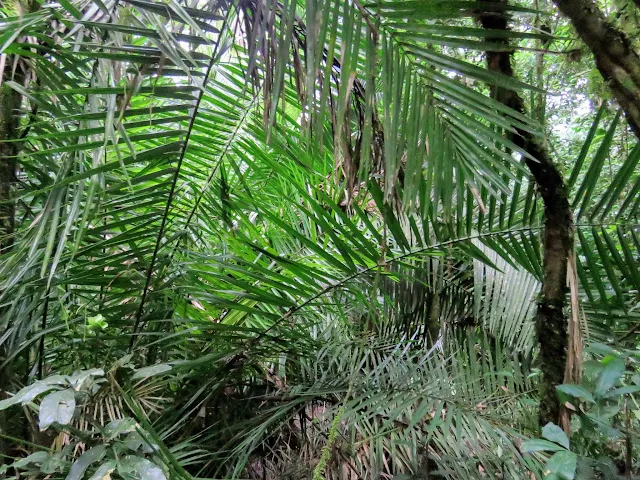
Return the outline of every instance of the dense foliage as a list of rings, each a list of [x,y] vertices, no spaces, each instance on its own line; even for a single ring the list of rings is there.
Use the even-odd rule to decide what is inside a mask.
[[[633,70],[640,8],[632,1],[599,2],[599,11],[627,48],[613,77],[587,35],[568,10],[579,0],[557,0],[567,19],[549,2],[396,0],[362,3],[358,0],[12,0],[0,5],[0,476],[35,479],[356,478],[629,478],[640,473],[640,253],[640,153],[633,102],[624,95],[636,87]]]

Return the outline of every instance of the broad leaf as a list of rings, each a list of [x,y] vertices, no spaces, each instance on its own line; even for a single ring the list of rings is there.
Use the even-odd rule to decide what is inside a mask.
[[[80,480],[84,477],[84,473],[90,465],[102,459],[106,452],[106,447],[103,445],[99,445],[92,448],[83,453],[72,465],[68,474],[65,480]]]
[[[558,426],[552,423],[547,423],[542,430],[542,436],[546,439],[562,446],[569,450],[569,440],[567,436],[563,430]]]
[[[105,426],[103,432],[107,440],[115,438],[122,434],[128,433],[136,431],[137,422],[131,418],[124,418],[111,421]]]
[[[32,463],[36,463],[36,464],[45,462],[49,458],[50,454],[47,452],[42,451],[38,451],[23,458],[14,462],[11,466],[17,469],[23,467]]]
[[[615,398],[624,395],[640,392],[640,385],[629,385],[631,386],[626,386],[614,389],[609,391],[602,396],[602,398]]]
[[[130,478],[134,478],[137,480],[166,480],[166,477],[163,471],[156,465],[152,462],[144,458],[132,455],[128,455],[119,460],[118,470],[123,476],[126,475]]]
[[[610,389],[613,387],[625,370],[625,360],[617,356],[604,366],[597,379],[594,392],[596,396],[601,397]]]
[[[158,364],[146,367],[136,370],[132,377],[132,379],[148,378],[168,371],[172,370],[172,366],[167,364]]]
[[[554,454],[548,461],[545,467],[545,478],[550,478],[554,476],[561,480],[574,480],[577,464],[577,456],[575,453],[567,451],[563,451]]]
[[[55,422],[64,425],[69,423],[72,419],[76,404],[75,402],[74,391],[70,389],[66,389],[49,394],[43,400],[40,406],[39,413],[39,427],[41,431],[46,430],[49,426]]]
[[[110,474],[115,470],[116,466],[116,462],[114,460],[110,460],[99,466],[95,473],[88,480],[110,480],[111,478]]]
[[[556,387],[557,390],[572,396],[576,398],[580,398],[593,403],[595,402],[592,393],[583,387],[579,385],[569,384],[563,384]]]
[[[565,450],[564,448],[555,443],[546,440],[540,439],[533,439],[531,440],[527,440],[522,443],[522,451],[526,453],[530,453],[542,451],[561,451]]]
[[[55,385],[51,384],[46,384],[41,382],[37,382],[33,384],[23,388],[17,394],[10,398],[0,401],[0,411],[14,405],[20,403],[24,405],[30,402],[42,393],[59,388]]]
[[[590,342],[588,346],[584,349],[591,353],[607,356],[605,355],[615,355],[614,349],[607,345],[602,343],[596,342]]]
[[[81,371],[73,375],[68,378],[69,383],[71,384],[76,391],[80,390],[83,384],[89,377],[94,376],[104,376],[104,369],[89,369],[91,370]]]

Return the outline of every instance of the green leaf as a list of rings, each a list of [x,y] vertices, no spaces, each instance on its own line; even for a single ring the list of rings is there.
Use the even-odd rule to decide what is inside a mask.
[[[40,468],[41,472],[47,474],[51,474],[59,472],[63,472],[66,467],[67,463],[66,458],[66,453],[63,451],[59,451],[49,456],[42,464]]]
[[[40,431],[46,430],[49,426],[55,422],[64,425],[68,424],[72,419],[76,404],[75,402],[74,391],[70,389],[52,392],[44,398],[40,406],[39,417],[39,427]]]
[[[111,478],[110,474],[114,471],[116,467],[116,463],[114,460],[110,460],[100,466],[96,471],[88,480],[108,480]]]
[[[166,477],[163,471],[155,464],[147,459],[132,455],[128,455],[120,459],[118,467],[118,472],[122,475],[132,475],[132,477],[125,477],[128,478],[134,478],[137,480],[166,480]]]
[[[562,392],[572,396],[576,398],[580,398],[590,402],[594,404],[595,401],[592,394],[587,390],[583,387],[579,385],[568,384],[557,385],[556,389]]]
[[[44,451],[39,451],[34,453],[11,464],[12,467],[17,469],[28,465],[32,463],[36,463],[36,464],[45,462],[49,457],[49,453]]]
[[[614,389],[602,395],[602,398],[615,398],[620,396],[638,392],[640,391],[640,385],[629,385],[631,386],[626,386]]]
[[[597,397],[602,397],[608,390],[612,388],[622,375],[625,369],[625,360],[621,358],[617,357],[608,362],[601,372],[596,382],[594,393]]]
[[[168,364],[158,364],[146,367],[136,370],[132,377],[132,379],[148,378],[168,371],[172,370],[172,366]]]
[[[573,197],[572,205],[575,210],[582,196],[582,202],[578,211],[577,220],[586,212],[589,200],[595,188],[597,181],[600,176],[605,160],[609,157],[609,153],[614,134],[622,111],[618,111],[613,121],[612,121],[602,142],[589,166],[582,183]]]
[[[135,452],[141,450],[145,453],[152,453],[156,452],[160,449],[156,444],[152,444],[139,433],[137,432],[132,432],[127,435],[123,442],[127,448]]]
[[[575,453],[567,451],[563,451],[555,454],[548,460],[545,469],[545,478],[551,475],[555,475],[562,480],[574,480],[577,464],[577,456]]]
[[[555,443],[546,440],[538,439],[534,439],[530,440],[527,440],[522,443],[522,451],[526,453],[530,453],[542,451],[564,451],[565,449]]]
[[[124,418],[111,421],[104,428],[103,433],[106,440],[110,440],[122,434],[127,433],[134,432],[137,426],[137,422],[131,418]]]
[[[104,376],[104,369],[89,369],[91,370],[82,371],[77,373],[73,375],[68,378],[68,382],[73,386],[76,391],[79,391],[83,384],[89,377],[94,376]]]
[[[3,410],[15,404],[20,403],[24,405],[32,401],[39,395],[53,389],[57,389],[57,386],[52,384],[45,384],[41,382],[37,382],[33,384],[23,388],[17,394],[10,398],[0,401],[0,410]]]
[[[571,175],[566,185],[571,189],[575,183],[578,177],[585,159],[591,146],[599,124],[602,117],[608,106],[604,102],[599,109],[586,137],[573,167]]]
[[[556,443],[563,446],[567,449],[569,449],[569,440],[564,431],[558,426],[550,422],[543,427],[542,432],[542,436],[548,440]]]
[[[70,469],[69,473],[66,478],[66,480],[82,480],[87,469],[90,465],[102,459],[106,452],[106,447],[103,445],[99,445],[88,450],[79,457],[73,464]]]

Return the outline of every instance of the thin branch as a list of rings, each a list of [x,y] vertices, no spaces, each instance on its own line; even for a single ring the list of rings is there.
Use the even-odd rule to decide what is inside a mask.
[[[379,33],[378,29],[371,20],[371,14],[360,4],[359,0],[353,0],[354,4],[357,8],[361,14],[363,18],[367,24],[373,35],[373,40],[376,45],[378,43]]]
[[[638,323],[633,327],[626,333],[623,336],[616,340],[616,343],[620,343],[626,340],[633,335],[640,331],[640,323]]]
[[[640,57],[633,48],[630,41],[625,34],[610,23],[603,12],[593,0],[553,0],[560,11],[569,18],[578,34],[593,53],[596,65],[625,114],[633,132],[640,140]],[[635,0],[637,5],[640,0]]]

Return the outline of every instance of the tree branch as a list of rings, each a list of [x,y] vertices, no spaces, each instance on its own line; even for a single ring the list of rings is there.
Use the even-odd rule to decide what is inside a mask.
[[[609,86],[617,101],[622,108],[635,135],[640,139],[640,58],[631,47],[630,42],[624,34],[609,23],[602,12],[592,0],[554,0],[560,11],[568,17],[579,35],[592,52],[598,69]],[[636,0],[636,4],[640,6],[640,0]]]

